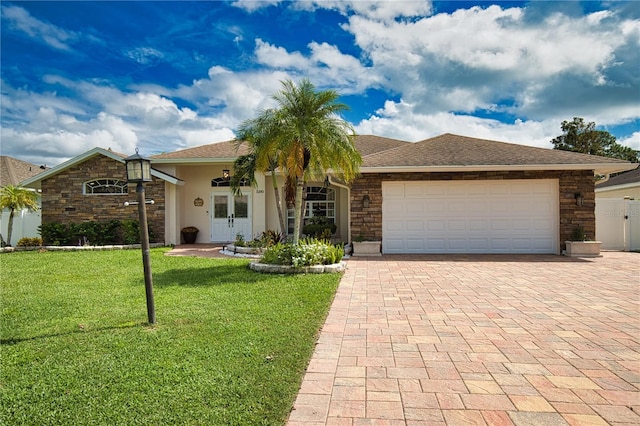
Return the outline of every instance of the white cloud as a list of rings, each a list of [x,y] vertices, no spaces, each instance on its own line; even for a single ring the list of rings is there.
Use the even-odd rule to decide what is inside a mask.
[[[344,28],[352,33],[364,56],[372,61],[371,70],[388,81],[388,90],[401,94],[405,101],[416,105],[416,110],[428,114],[443,110],[472,112],[477,109],[492,109],[498,101],[510,100],[509,113],[541,120],[563,113],[569,116],[585,106],[584,97],[603,101],[602,96],[594,95],[600,86],[606,90],[621,83],[615,81],[615,73],[633,72],[634,57],[620,51],[623,47],[633,45],[638,48],[636,25],[608,13],[597,12],[583,17],[572,17],[556,13],[540,21],[531,22],[527,17],[527,8],[502,9],[496,5],[485,8],[460,9],[450,14],[443,13],[407,21],[381,21],[358,15],[351,16]],[[625,95],[623,120],[628,119],[632,109],[631,94]],[[554,93],[562,93],[565,97],[561,102],[553,98]]]
[[[640,132],[634,132],[634,133],[627,137],[619,140],[617,142],[623,145],[630,147],[636,151],[640,151]]]
[[[365,17],[368,19],[380,21],[392,21],[401,18],[408,18],[429,15],[432,10],[430,1],[383,0],[312,0],[292,3],[294,7],[304,10],[329,9],[336,10],[345,15],[354,14]]]
[[[425,114],[415,111],[415,106],[402,100],[398,102],[387,101],[384,107],[378,110],[375,115],[357,124],[355,128],[358,134],[372,134],[410,141],[418,141],[445,133],[449,133],[547,148],[551,148],[550,140],[561,133],[559,126],[559,121],[552,120],[544,121],[527,121],[517,120],[512,123],[504,123],[497,120],[480,118],[475,116],[443,112]]]
[[[288,53],[285,48],[273,46],[269,43],[265,42],[258,38],[256,41],[255,55],[259,63],[274,68],[292,68],[300,70],[308,69],[311,65],[310,61],[299,52]]]
[[[249,12],[253,12],[257,10],[279,4],[283,0],[237,0],[231,4],[234,6],[243,9]]]
[[[65,50],[70,50],[70,43],[72,43],[78,38],[77,34],[71,31],[65,30],[50,23],[39,20],[30,15],[28,11],[21,7],[17,6],[2,6],[1,9],[3,19],[7,21],[10,26],[26,34],[30,37],[46,44],[56,49]]]
[[[147,65],[156,64],[164,58],[164,54],[158,50],[151,47],[138,47],[123,51],[123,54],[130,59],[142,65]]]
[[[338,47],[325,43],[312,42],[308,44],[310,53],[306,56],[299,52],[288,52],[285,48],[274,46],[257,38],[255,53],[258,62],[269,67],[287,71],[294,75],[303,75],[320,87],[331,87],[339,90],[344,94],[359,93],[379,83],[380,79],[370,68],[364,66],[359,59],[341,52]]]

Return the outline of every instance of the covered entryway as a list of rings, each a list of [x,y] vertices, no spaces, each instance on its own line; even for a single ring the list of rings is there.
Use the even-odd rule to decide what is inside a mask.
[[[250,240],[252,236],[251,201],[251,193],[246,192],[241,195],[234,195],[226,189],[226,191],[214,192],[211,195],[211,242],[225,242],[234,241],[239,233],[246,240]]]
[[[519,180],[479,180],[382,182],[383,253],[559,253],[559,184],[557,179],[525,179]]]

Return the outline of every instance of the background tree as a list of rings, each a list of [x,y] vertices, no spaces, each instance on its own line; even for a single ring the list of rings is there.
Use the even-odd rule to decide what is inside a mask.
[[[572,121],[562,121],[561,128],[564,133],[551,141],[555,149],[577,152],[620,159],[633,162],[638,162],[638,156],[636,151],[629,147],[618,144],[615,137],[608,132],[601,130],[597,130],[595,122],[585,123],[584,119],[580,117],[574,117]]]
[[[38,199],[39,195],[35,191],[21,187],[12,185],[8,185],[0,189],[0,210],[9,209],[10,211],[8,225],[7,245],[11,246],[11,241],[13,230],[13,225],[15,213],[25,209],[32,211],[36,211],[38,208]]]
[[[287,183],[295,188],[294,204],[295,208],[293,242],[298,243],[301,230],[301,223],[304,210],[303,194],[306,181],[313,178],[322,179],[329,169],[348,182],[357,176],[362,159],[354,144],[354,131],[351,125],[341,118],[340,113],[348,109],[345,104],[337,102],[339,95],[335,90],[316,91],[314,86],[309,80],[305,79],[298,85],[289,80],[282,82],[283,89],[273,96],[279,107],[263,111],[257,118],[244,122],[238,135],[259,142],[256,161],[261,167],[268,162],[282,172]]]

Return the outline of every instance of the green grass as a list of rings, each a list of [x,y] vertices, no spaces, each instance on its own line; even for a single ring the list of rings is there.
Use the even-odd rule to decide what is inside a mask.
[[[248,270],[246,259],[211,259],[163,256],[167,249],[151,250],[157,324],[148,326],[140,251],[74,252],[25,252],[0,255],[0,328],[0,424],[58,425],[279,425],[286,420],[340,277],[334,274],[285,276],[261,274]]]

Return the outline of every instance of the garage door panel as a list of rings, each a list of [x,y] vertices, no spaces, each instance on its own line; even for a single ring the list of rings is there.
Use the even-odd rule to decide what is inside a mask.
[[[559,248],[558,239],[558,180],[543,180],[457,181],[401,182],[383,183],[383,253],[557,253]]]
[[[472,231],[483,231],[487,229],[489,224],[489,220],[475,220],[471,219],[473,220],[469,220],[469,230]]]
[[[410,220],[406,222],[406,227],[407,231],[412,232],[420,232],[424,231],[424,221]]]
[[[405,240],[406,242],[406,246],[407,250],[412,251],[421,251],[425,249],[424,240],[422,239],[410,239],[410,238]]]
[[[393,197],[404,198],[405,195],[404,192],[405,185],[402,183],[385,183],[382,189],[383,194],[383,198],[391,198]]]
[[[447,226],[448,224],[447,229],[450,231],[466,231],[467,228],[465,219],[463,220],[451,219],[446,222]]]
[[[390,233],[392,233],[396,234],[404,230],[404,225],[403,227],[404,222],[400,221],[390,221],[388,222],[387,223],[387,228]]]

